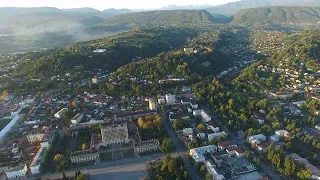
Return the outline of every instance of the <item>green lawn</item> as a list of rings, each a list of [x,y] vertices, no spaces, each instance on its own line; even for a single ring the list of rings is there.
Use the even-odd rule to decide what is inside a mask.
[[[0,131],[12,120],[10,119],[1,119],[0,122]]]

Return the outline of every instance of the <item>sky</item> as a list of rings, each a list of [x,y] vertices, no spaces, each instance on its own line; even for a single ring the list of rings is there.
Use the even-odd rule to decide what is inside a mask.
[[[238,1],[236,0],[180,0],[1,0],[0,7],[45,7],[43,6],[50,7],[56,7],[61,9],[64,8],[71,8],[90,7],[101,10],[110,8],[114,8],[118,9],[122,8],[137,9],[154,9],[163,7],[169,5],[173,4],[178,5],[217,5],[224,4],[229,2]]]

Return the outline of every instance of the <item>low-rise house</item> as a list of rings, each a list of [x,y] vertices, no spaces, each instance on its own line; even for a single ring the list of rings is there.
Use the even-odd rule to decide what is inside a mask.
[[[201,110],[200,114],[202,118],[203,122],[210,122],[211,121],[211,117],[208,113],[203,110]]]
[[[262,142],[266,141],[266,136],[262,134],[257,134],[259,135],[255,135],[248,137],[248,142],[252,145],[257,145],[261,143]]]
[[[291,98],[293,95],[293,93],[292,92],[284,91],[273,91],[269,93],[271,94],[270,95],[275,98],[278,99],[285,99],[283,100]]]
[[[228,148],[236,147],[238,146],[231,141],[229,140],[227,141],[225,141],[218,143],[218,147],[220,151],[223,151]]]
[[[176,100],[175,95],[170,94],[166,94],[165,96],[166,102],[167,104],[171,104],[175,103]]]
[[[242,157],[244,152],[242,148],[241,150],[241,148],[236,146],[237,147],[231,147],[226,149],[226,153],[227,151],[230,156],[235,155],[238,157]]]
[[[205,165],[207,169],[208,173],[212,175],[213,180],[224,180],[225,178],[225,177],[217,172],[215,168],[216,168],[214,164],[209,161],[207,161],[206,160]]]
[[[270,144],[270,142],[264,142],[266,143],[262,143],[258,145],[257,145],[256,149],[258,152],[265,153],[268,151],[268,148]]]
[[[209,141],[210,140],[218,138],[225,137],[228,135],[223,131],[221,132],[220,132],[209,134],[207,136]]]
[[[195,116],[196,117],[201,115],[201,110],[196,109],[194,110],[193,111],[193,116]]]
[[[71,152],[71,154],[70,159],[72,164],[78,164],[85,163],[96,162],[100,160],[99,152],[97,152],[89,150],[84,150],[86,151],[77,151]]]
[[[134,148],[135,154],[145,153],[148,152],[154,152],[159,150],[160,148],[160,144],[158,140],[159,139],[151,139],[153,140],[143,141],[138,143],[134,145]]]
[[[55,113],[54,116],[55,118],[60,119],[61,119],[64,112],[69,110],[66,108],[62,108],[62,109]]]
[[[77,124],[81,122],[84,116],[84,114],[83,113],[79,113],[77,114],[71,119],[71,123],[73,124]]]
[[[185,128],[181,131],[183,131],[183,135],[186,136],[193,135],[193,129],[191,128]]]
[[[204,133],[199,133],[198,132],[197,137],[202,140],[206,138],[206,134]]]
[[[7,177],[8,179],[21,177],[26,175],[26,174],[28,170],[28,169],[27,165],[18,165],[20,166],[13,167],[9,167],[6,172]]]
[[[208,145],[210,146],[205,146],[192,149],[190,149],[190,156],[192,156],[192,157],[197,163],[202,162],[203,162],[204,164],[205,160],[204,154],[209,153],[213,153],[217,152],[217,146],[213,145]]]
[[[293,138],[293,135],[289,132],[286,130],[277,130],[276,132],[275,130],[275,135],[279,136],[280,137],[291,138],[289,139]]]

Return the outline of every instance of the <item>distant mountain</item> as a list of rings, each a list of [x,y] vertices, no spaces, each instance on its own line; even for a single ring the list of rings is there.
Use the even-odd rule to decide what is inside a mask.
[[[126,14],[121,15],[112,17],[106,20],[102,25],[111,26],[120,26],[143,27],[141,28],[150,27],[155,27],[159,26],[170,27],[192,25],[188,27],[199,24],[205,25],[208,24],[212,24],[215,22],[215,18],[207,12],[203,10],[174,10],[172,11],[155,11],[141,12]]]
[[[231,16],[242,9],[259,7],[272,6],[315,6],[319,7],[320,5],[320,1],[318,0],[240,0],[242,1],[233,2],[218,6],[210,8],[204,9],[207,11],[212,14],[213,13],[222,14],[227,16]]]
[[[90,13],[98,13],[102,12],[98,10],[93,8],[87,7],[83,7],[85,8],[79,8],[65,9],[61,9],[64,11],[71,12],[75,12]]]
[[[107,9],[102,11],[102,13],[104,13],[112,15],[117,15],[129,13],[130,13],[134,12],[128,9],[118,9],[110,8],[112,9]]]
[[[173,5],[170,5],[163,7],[157,10],[200,10],[212,7],[211,5],[192,5],[180,6],[172,4]]]
[[[0,16],[9,16],[25,14],[29,13],[33,13],[50,12],[54,12],[59,13],[63,11],[57,8],[49,7],[44,7],[26,8],[8,7],[0,7]]]
[[[320,22],[320,7],[306,7],[284,6],[282,7],[267,7],[253,8],[241,10],[235,15],[233,21],[230,23],[238,25],[255,26],[277,25],[294,24],[298,25],[302,25],[310,23],[316,23]]]

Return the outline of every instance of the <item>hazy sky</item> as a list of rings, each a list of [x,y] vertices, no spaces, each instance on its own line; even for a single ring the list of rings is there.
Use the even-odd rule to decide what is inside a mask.
[[[215,5],[224,4],[229,2],[238,1],[236,0],[1,0],[0,7],[39,7],[43,6],[63,8],[73,8],[86,7],[90,7],[102,10],[109,8],[115,8],[119,9],[119,8],[142,9],[149,9],[158,8],[172,4],[179,5]]]

